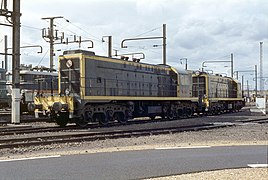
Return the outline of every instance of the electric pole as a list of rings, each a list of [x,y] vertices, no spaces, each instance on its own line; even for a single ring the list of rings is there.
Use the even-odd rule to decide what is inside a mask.
[[[20,122],[20,76],[19,78],[20,70],[20,15],[21,17],[20,8],[20,0],[13,0],[13,6],[12,19],[13,27],[12,34],[13,38],[12,49],[12,88],[12,117],[11,122],[15,124],[19,124]]]
[[[163,64],[166,65],[166,24],[163,24]]]
[[[257,65],[255,65],[255,103],[256,101],[258,89],[257,91]]]
[[[108,38],[108,57],[112,57],[112,36],[104,36],[102,38],[102,42],[105,42],[104,39],[106,37]]]
[[[263,42],[260,42],[260,94],[261,96],[264,90],[264,86],[263,71],[263,49],[262,48]]]
[[[233,69],[233,53],[231,53],[231,76],[233,79],[233,72],[234,74]]]
[[[8,58],[7,45],[8,41],[7,43],[7,35],[5,35],[4,37],[5,41],[4,39],[5,43],[4,41],[5,45],[4,44],[5,48],[5,52],[3,53],[5,53],[4,57],[5,61],[5,69],[7,73],[8,69]]]
[[[55,30],[54,27],[54,19],[63,18],[65,18],[61,16],[57,16],[55,17],[46,17],[41,19],[44,20],[50,20],[50,27],[46,29],[47,28],[43,28],[42,31],[42,36],[45,41],[50,43],[50,72],[51,72],[55,71],[54,66],[53,60],[54,56],[54,45],[59,44],[63,44],[67,45],[71,43],[78,43],[80,48],[82,42],[89,42],[92,44],[87,48],[93,48],[94,44],[92,40],[86,39],[87,40],[82,40],[81,36],[78,36],[78,40],[76,35],[73,35],[73,41],[69,41],[67,37],[64,42],[64,32],[61,32],[61,36],[58,36],[58,30]],[[71,21],[64,19],[68,22],[70,22]],[[57,42],[56,42],[57,40],[61,40]]]
[[[58,37],[56,36],[54,36],[54,19],[60,18],[64,18],[61,16],[57,16],[55,17],[50,17],[42,18],[42,20],[50,20],[50,27],[48,29],[48,34],[45,34],[44,32],[44,28],[43,31],[43,35],[42,33],[43,38],[47,38],[49,39],[50,47],[50,72],[54,71],[53,70],[54,64],[53,65],[54,49],[54,41],[58,39]]]
[[[126,48],[128,47],[124,45],[125,40],[126,41],[141,40],[156,39],[162,39],[163,41],[163,54],[162,52],[163,56],[163,65],[166,65],[166,24],[163,24],[163,36],[151,37],[134,38],[123,39],[121,42],[121,48]],[[157,46],[158,45],[154,46],[157,47]]]
[[[108,36],[108,57],[112,57],[112,36]]]

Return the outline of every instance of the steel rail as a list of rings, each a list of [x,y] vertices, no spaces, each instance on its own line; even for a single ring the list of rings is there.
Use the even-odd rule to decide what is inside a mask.
[[[84,142],[109,139],[128,138],[144,136],[156,135],[163,134],[169,134],[188,131],[196,131],[205,130],[233,126],[235,125],[220,125],[206,124],[202,124],[204,125],[188,126],[177,127],[159,128],[148,129],[136,130],[112,131],[100,132],[88,132],[75,134],[59,135],[42,136],[26,138],[22,138],[2,139],[0,141],[0,149],[9,148],[30,147],[28,146],[49,145],[59,143],[83,142]]]

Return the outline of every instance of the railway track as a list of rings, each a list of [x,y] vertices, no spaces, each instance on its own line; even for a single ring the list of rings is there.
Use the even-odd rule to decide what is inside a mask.
[[[58,132],[63,131],[78,130],[90,128],[91,129],[95,129],[102,128],[104,127],[97,124],[89,124],[87,127],[83,128],[78,127],[75,125],[70,125],[66,127],[57,127],[59,126],[53,127],[38,127],[26,126],[28,125],[23,126],[15,127],[17,126],[11,127],[4,127],[6,126],[0,127],[0,136],[12,135],[29,134],[47,132]],[[146,119],[144,120],[132,120],[130,121],[126,124],[124,125],[144,124],[149,123],[154,123],[163,122],[163,120],[161,119],[149,120],[151,119]],[[260,123],[258,124],[268,123],[268,119],[267,118],[263,118],[261,119],[252,119],[240,120],[236,120],[236,122],[241,123]],[[113,123],[111,123],[107,126],[105,127],[109,127],[122,126],[122,124],[115,122]],[[178,121],[176,120],[168,120],[169,122],[174,121]]]
[[[201,125],[176,127],[147,129],[137,130],[108,131],[100,132],[87,132],[71,134],[59,135],[38,136],[25,138],[16,138],[0,139],[0,149],[9,148],[13,148],[24,147],[55,144],[61,143],[80,142],[100,140],[110,139],[125,138],[129,138],[142,136],[146,136],[164,134],[169,134],[188,131],[195,131],[206,130],[210,129],[221,128],[231,126],[229,125],[222,125],[206,124]]]
[[[268,123],[268,118],[264,118],[260,119],[253,119],[241,120],[237,122],[250,123],[257,123],[261,124]]]
[[[181,119],[168,120],[164,120],[160,118],[152,120],[150,118],[144,119],[138,119],[128,121],[126,124],[122,124],[118,122],[112,122],[107,125],[108,126],[104,126],[97,124],[90,124],[86,127],[82,128],[78,127],[75,125],[70,125],[62,128],[62,127],[55,126],[57,127],[32,127],[31,125],[27,125],[27,123],[25,123],[25,125],[17,127],[15,126],[11,127],[7,126],[0,126],[0,136],[13,135],[28,134],[46,132],[55,132],[72,130],[87,129],[89,128],[92,129],[104,128],[115,127],[119,126],[117,127],[128,125],[134,125],[150,123],[169,122],[181,120]],[[186,119],[185,117],[184,120]]]
[[[32,115],[21,115],[21,117],[20,122],[23,123],[41,122],[53,122],[52,120],[46,117],[42,118],[41,116],[39,119],[37,119]],[[2,125],[3,127],[3,125],[11,123],[11,115],[9,114],[1,114],[0,112],[0,125]]]
[[[239,120],[233,123],[209,123],[189,126],[169,127],[165,127],[157,128],[159,127],[149,128],[143,127],[143,129],[133,130],[127,127],[125,130],[121,130],[117,129],[112,130],[109,128],[104,128],[100,129],[96,124],[95,128],[89,129],[83,129],[73,126],[75,125],[63,128],[57,127],[34,127],[28,126],[24,127],[4,128],[0,128],[0,135],[3,136],[25,134],[34,134],[34,137],[8,137],[0,140],[0,149],[7,148],[13,148],[33,146],[37,146],[61,143],[76,142],[91,141],[108,139],[125,138],[129,138],[133,137],[153,135],[164,134],[169,134],[187,131],[196,131],[227,127],[234,126],[245,123],[260,123],[258,124],[268,123],[268,118],[264,118],[260,119],[253,119]],[[66,133],[61,135],[53,133],[47,135],[37,135],[43,132],[62,132]],[[135,123],[142,124],[149,121],[145,120],[140,122],[138,121]],[[91,131],[93,129],[97,132]],[[160,120],[153,120],[156,121],[162,121]],[[84,132],[81,132],[82,129]]]
[[[0,128],[0,136],[14,135],[25,134],[41,133],[44,132],[54,132],[65,131],[79,129],[77,126],[69,126],[64,128],[58,127],[36,127],[28,126],[24,126],[22,127],[10,127]]]

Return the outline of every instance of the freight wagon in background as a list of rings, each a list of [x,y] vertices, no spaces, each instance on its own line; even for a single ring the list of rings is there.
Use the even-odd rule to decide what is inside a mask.
[[[192,71],[179,70],[167,65],[155,65],[114,58],[95,55],[94,52],[79,50],[72,50],[66,51],[59,58],[59,90],[60,96],[36,97],[34,105],[36,116],[40,113],[45,114],[54,119],[60,126],[64,126],[69,122],[74,122],[80,126],[85,126],[91,122],[98,122],[103,125],[107,125],[111,121],[117,121],[122,123],[126,123],[130,119],[137,117],[149,117],[153,119],[157,116],[170,119],[186,117],[190,117],[195,113],[217,113],[229,110],[238,110],[244,106],[239,83],[230,78],[213,75],[209,75],[201,72],[197,74]]]

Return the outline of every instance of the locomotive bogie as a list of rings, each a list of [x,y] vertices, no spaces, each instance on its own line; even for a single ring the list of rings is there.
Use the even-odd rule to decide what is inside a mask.
[[[178,101],[122,101],[118,102],[113,102],[101,104],[96,103],[92,104],[92,103],[85,105],[84,106],[77,124],[81,126],[87,125],[89,123],[94,123],[98,122],[99,124],[106,125],[110,122],[116,121],[120,123],[126,123],[130,119],[141,117],[151,117],[153,120],[156,116],[160,116],[163,118],[172,119],[176,118],[180,118],[191,117],[197,110],[197,105],[193,104],[189,101],[189,102],[178,103]]]
[[[79,112],[80,116],[78,120],[74,121],[75,122],[80,126],[84,126],[88,124],[89,123],[98,123],[102,125],[106,125],[110,122],[115,121],[117,121],[121,123],[126,123],[128,119],[132,118],[132,111],[133,111],[129,104],[130,103],[124,103],[120,102],[122,103],[100,103],[102,104],[97,103],[91,104],[93,103],[89,103],[83,106],[81,111]]]

